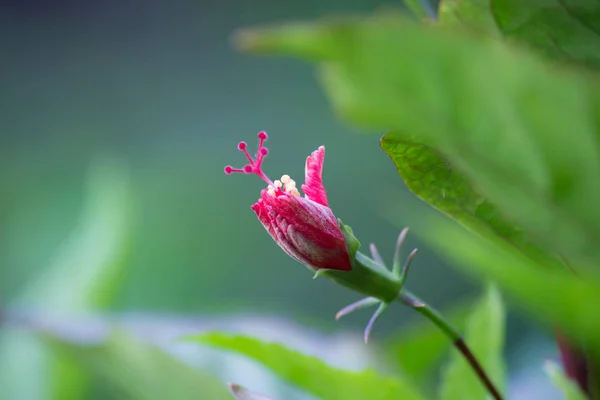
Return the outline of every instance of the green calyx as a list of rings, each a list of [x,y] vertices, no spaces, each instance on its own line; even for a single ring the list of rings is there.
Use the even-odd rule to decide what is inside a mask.
[[[343,224],[341,220],[337,220],[344,235],[347,247],[352,263],[351,271],[327,270],[318,270],[314,277],[325,276],[346,287],[367,296],[341,309],[336,315],[336,320],[353,312],[370,307],[377,306],[376,310],[372,315],[364,331],[364,342],[368,342],[374,325],[392,302],[397,302],[416,311],[436,325],[452,342],[463,355],[466,360],[477,373],[482,382],[494,399],[502,400],[501,394],[495,387],[461,336],[460,332],[451,324],[436,310],[428,305],[416,296],[404,288],[411,263],[418,249],[413,249],[401,263],[401,249],[408,232],[408,228],[403,229],[398,238],[393,259],[392,269],[388,270],[383,259],[374,244],[370,245],[371,258],[358,251],[360,243],[353,233],[351,228]]]
[[[350,257],[352,261],[352,268],[350,271],[328,270],[320,270],[316,276],[324,276],[352,290],[387,303],[394,301],[398,296],[402,287],[403,279],[388,270],[384,266],[359,252],[360,242],[354,235],[351,228],[338,220],[342,231],[345,237],[346,243]]]
[[[339,284],[368,297],[362,299],[343,308],[336,315],[336,319],[361,309],[377,305],[378,307],[365,328],[364,339],[367,343],[374,324],[391,303],[395,301],[415,310],[429,318],[453,338],[458,337],[458,333],[441,318],[437,312],[429,307],[414,295],[403,288],[412,261],[418,249],[412,250],[402,263],[401,260],[401,248],[408,232],[408,228],[403,229],[398,238],[391,271],[389,270],[374,244],[370,245],[371,258],[358,251],[360,243],[353,233],[351,228],[343,224],[341,220],[337,220],[344,235],[347,247],[352,263],[351,271],[329,270],[318,270],[314,277],[325,276]]]

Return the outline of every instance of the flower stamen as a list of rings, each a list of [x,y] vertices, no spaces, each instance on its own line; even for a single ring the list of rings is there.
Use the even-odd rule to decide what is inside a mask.
[[[300,196],[300,194],[296,186],[296,182],[289,177],[289,175],[283,175],[280,180],[276,181],[277,182],[282,185],[284,191],[288,194],[294,196]]]

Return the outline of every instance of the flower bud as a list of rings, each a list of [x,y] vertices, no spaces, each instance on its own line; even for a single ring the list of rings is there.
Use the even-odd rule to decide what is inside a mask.
[[[238,147],[246,156],[250,163],[242,169],[235,169],[229,166],[224,169],[226,173],[239,172],[256,174],[268,184],[267,188],[261,191],[261,198],[251,207],[269,234],[286,253],[297,261],[314,270],[329,269],[347,271],[353,268],[344,235],[336,218],[328,205],[326,192],[322,182],[322,173],[325,151],[322,145],[307,158],[305,169],[305,183],[301,186],[306,196],[302,197],[294,181],[287,175],[283,175],[280,180],[271,181],[262,170],[261,164],[268,151],[262,146],[267,136],[262,131],[259,135],[259,148],[255,158],[251,157],[247,151],[245,143]]]

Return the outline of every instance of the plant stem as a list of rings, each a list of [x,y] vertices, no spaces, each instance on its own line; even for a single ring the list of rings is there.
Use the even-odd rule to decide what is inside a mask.
[[[503,400],[502,396],[493,384],[479,362],[464,341],[459,331],[455,328],[437,311],[422,301],[416,296],[402,288],[406,276],[402,277],[398,276],[399,267],[395,268],[396,273],[391,272],[382,265],[355,250],[352,254],[354,259],[353,267],[350,271],[328,270],[318,270],[314,277],[323,275],[350,289],[379,300],[386,305],[394,301],[398,301],[420,313],[434,323],[446,336],[450,338],[453,344],[462,354],[487,390],[495,400]],[[351,231],[346,229],[342,223],[347,241],[352,240],[358,243]],[[404,265],[408,266],[415,251],[413,251]],[[399,252],[397,248],[394,263],[399,265],[397,260]],[[372,325],[371,321],[366,331],[365,340]],[[400,245],[405,235],[404,230],[399,239]],[[371,300],[364,300],[369,305]],[[363,301],[360,301],[359,306],[363,306]],[[375,320],[380,312],[374,315]],[[345,307],[343,314],[347,314]],[[349,307],[355,307],[356,303]]]
[[[488,376],[480,363],[467,345],[459,331],[442,316],[438,311],[431,307],[416,296],[406,290],[402,290],[398,298],[399,301],[413,309],[435,324],[452,342],[457,349],[467,361],[489,393],[495,400],[502,400],[503,398],[499,391],[494,385]],[[421,306],[414,306],[414,304],[421,304]]]

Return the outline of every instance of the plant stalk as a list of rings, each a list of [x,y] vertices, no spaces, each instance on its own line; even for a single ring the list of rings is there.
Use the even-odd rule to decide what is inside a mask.
[[[398,298],[399,301],[413,309],[435,324],[451,341],[456,348],[463,356],[469,364],[489,393],[495,400],[504,400],[499,391],[494,385],[480,363],[470,349],[458,330],[451,324],[436,310],[408,291],[403,289]],[[420,306],[415,306],[410,304],[420,304]]]
[[[351,256],[354,260],[351,271],[327,270],[318,270],[315,276],[326,276],[341,285],[372,298],[380,300],[384,306],[395,300],[417,311],[436,325],[451,341],[464,357],[494,400],[503,400],[502,396],[493,384],[477,359],[463,339],[459,331],[450,324],[439,312],[420,300],[419,298],[403,288],[404,281],[406,276],[400,277],[398,265],[393,273],[386,269],[385,266],[357,251],[360,244],[349,228],[339,222],[348,244]],[[342,310],[342,316],[357,308],[357,303]],[[372,325],[378,316],[377,312],[365,332],[365,341]],[[407,268],[415,252],[414,250],[405,264]],[[373,300],[365,300],[365,305],[373,305]],[[395,264],[400,265],[397,261],[399,252],[397,248],[395,259]],[[405,230],[399,240],[398,248],[405,235]],[[358,308],[363,307],[363,302],[358,302]]]

